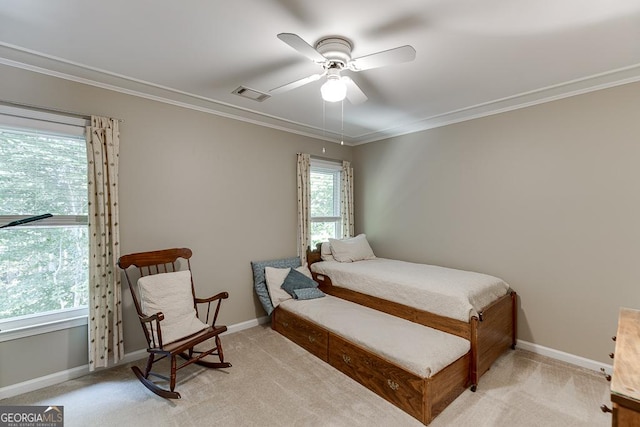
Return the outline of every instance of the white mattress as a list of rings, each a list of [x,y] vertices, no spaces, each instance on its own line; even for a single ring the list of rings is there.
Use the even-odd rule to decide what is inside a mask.
[[[458,320],[468,322],[471,316],[477,316],[480,311],[494,301],[507,294],[509,285],[497,277],[479,273],[436,266],[381,258],[347,263],[333,261],[323,261],[312,264],[310,268],[313,272],[325,275],[330,278],[333,285],[367,294]]]
[[[309,300],[287,300],[279,305],[279,309],[288,311],[319,325],[351,342],[368,350],[423,378],[429,378],[470,351],[470,342],[460,337],[424,326],[338,298],[327,295],[321,298]]]

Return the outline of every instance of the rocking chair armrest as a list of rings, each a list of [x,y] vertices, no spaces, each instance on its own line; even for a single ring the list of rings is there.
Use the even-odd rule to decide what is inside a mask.
[[[139,320],[144,323],[149,323],[156,320],[159,322],[163,320],[164,320],[164,314],[161,312],[159,312],[149,316],[139,316]]]
[[[195,302],[198,304],[207,304],[206,317],[204,320],[205,322],[213,327],[215,327],[221,305],[223,299],[227,299],[230,295],[226,292],[221,292],[209,298],[195,298]],[[213,304],[213,310],[211,309]]]
[[[198,303],[206,303],[221,299],[227,299],[229,296],[228,292],[221,292],[217,294],[208,298],[195,298],[195,302]]]
[[[158,312],[148,316],[139,316],[139,319],[145,331],[145,334],[147,337],[149,348],[153,348],[162,350],[163,346],[162,337],[161,326],[161,322],[165,317],[162,312]],[[152,325],[155,323],[155,331]]]

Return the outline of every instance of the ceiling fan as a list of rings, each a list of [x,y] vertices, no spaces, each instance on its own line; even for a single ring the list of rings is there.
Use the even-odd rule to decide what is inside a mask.
[[[327,80],[321,88],[322,97],[325,101],[332,102],[342,101],[346,97],[353,105],[365,102],[368,98],[353,80],[347,76],[342,76],[341,71],[346,70],[356,72],[414,60],[417,51],[411,46],[407,45],[383,51],[352,59],[351,55],[352,45],[350,41],[342,37],[334,36],[321,39],[314,48],[296,34],[288,33],[281,33],[276,36],[291,47],[317,64],[323,66],[323,71],[275,88],[269,91],[270,94],[279,94],[302,86],[320,79],[325,76]]]

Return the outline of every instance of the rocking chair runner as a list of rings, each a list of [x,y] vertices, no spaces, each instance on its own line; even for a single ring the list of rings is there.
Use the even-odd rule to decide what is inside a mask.
[[[119,258],[118,264],[124,271],[133,298],[134,304],[148,344],[147,350],[149,354],[144,372],[136,366],[132,367],[133,372],[148,389],[165,398],[181,398],[180,394],[175,391],[176,375],[177,370],[194,363],[210,368],[222,368],[231,367],[230,363],[224,361],[223,351],[219,335],[227,330],[226,326],[216,325],[217,318],[222,300],[228,298],[227,291],[208,298],[196,298],[191,272],[190,259],[193,253],[188,247],[162,250],[124,255]],[[153,363],[170,357],[170,377],[152,372]],[[170,390],[164,389],[149,379],[150,375],[169,380]],[[128,269],[132,266],[137,267],[140,277],[137,291]],[[206,324],[198,319],[198,304],[206,304]],[[202,359],[208,356],[217,356],[220,362],[210,362]],[[186,261],[186,269],[178,270],[180,264],[179,259]],[[175,356],[179,356],[187,361],[178,366]],[[196,345],[206,348],[196,350]]]

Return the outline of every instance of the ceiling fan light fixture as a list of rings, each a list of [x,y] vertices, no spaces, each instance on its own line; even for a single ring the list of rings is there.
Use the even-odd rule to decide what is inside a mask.
[[[323,100],[330,102],[336,102],[344,100],[346,96],[347,88],[344,82],[340,78],[339,76],[328,76],[327,80],[321,87],[321,92]]]

